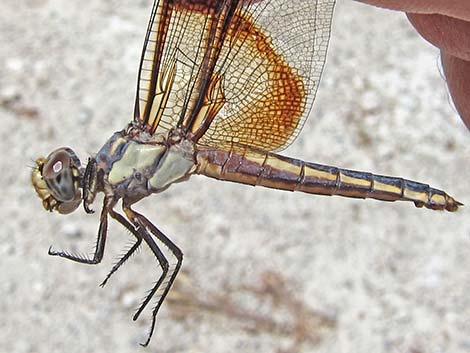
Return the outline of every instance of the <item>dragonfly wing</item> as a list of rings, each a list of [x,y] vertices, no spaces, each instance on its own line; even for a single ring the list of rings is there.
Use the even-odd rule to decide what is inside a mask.
[[[225,104],[198,143],[221,148],[235,143],[252,146],[266,150],[277,151],[284,149],[297,137],[309,114],[318,87],[326,56],[334,4],[335,0],[286,0],[261,1],[243,9],[242,16],[242,23],[231,37],[231,41],[227,41],[219,58],[219,71],[223,77]]]
[[[139,70],[138,83],[134,113],[134,119],[144,125],[146,129],[153,133],[165,132],[173,128],[191,125],[188,121],[197,118],[196,112],[202,108],[198,102],[202,101],[206,91],[213,87],[213,70],[227,31],[227,27],[236,11],[251,0],[155,0],[147,30]]]
[[[168,104],[168,87],[174,90],[177,88],[172,86],[175,80],[174,65],[168,62],[168,49],[167,40],[177,39],[178,33],[175,27],[170,28],[170,21],[174,12],[174,5],[172,1],[161,1],[155,0],[147,29],[145,40],[140,63],[136,99],[134,111],[134,120],[138,121],[151,130],[156,131],[159,125],[163,128],[170,129],[177,124],[172,116],[163,120],[162,110],[167,110],[171,108]]]
[[[222,148],[228,147],[234,143],[248,145],[268,150],[280,150],[288,146],[299,133],[308,115],[317,90],[326,55],[335,0],[219,0],[182,0],[160,1],[155,3],[148,29],[141,62],[135,112],[135,118],[145,124],[151,132],[162,132],[175,127],[182,127],[201,144]]]

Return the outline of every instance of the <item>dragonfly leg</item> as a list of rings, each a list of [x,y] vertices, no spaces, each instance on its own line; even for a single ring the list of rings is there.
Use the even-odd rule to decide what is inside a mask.
[[[130,233],[134,235],[137,240],[136,241],[119,260],[113,267],[100,285],[103,288],[107,282],[112,275],[118,270],[120,266],[124,264],[133,254],[140,246],[142,241],[142,237],[141,236],[131,223],[128,222],[123,216],[112,209],[110,209],[109,212],[110,216],[117,221],[127,229]]]
[[[151,326],[147,340],[142,346],[147,346],[151,339],[155,327],[157,314],[173,283],[178,273],[182,263],[183,255],[180,249],[166,236],[145,217],[137,212],[132,210],[128,207],[125,207],[124,210],[127,216],[137,224],[141,228],[148,230],[152,234],[170,250],[177,260],[175,267],[171,270],[169,279],[164,282],[162,280],[167,278],[169,267],[166,261],[166,267],[162,267],[164,272],[158,281],[139,308],[134,316],[134,320],[136,320],[144,308],[162,284],[163,285],[163,289],[158,299],[157,303],[152,312],[152,321]],[[149,235],[146,230],[144,237],[143,238],[157,257],[161,252],[154,240]]]
[[[82,182],[83,196],[82,195],[84,209],[86,213],[91,214],[95,212],[88,207],[93,203],[95,198],[97,189],[97,166],[96,168],[97,163],[95,159],[89,157]]]
[[[81,263],[94,265],[100,263],[103,257],[106,240],[108,220],[108,210],[112,208],[111,200],[105,199],[104,202],[100,217],[100,224],[97,237],[95,249],[93,256],[93,259],[85,255],[75,254],[65,251],[57,251],[53,250],[51,245],[47,253],[52,256],[57,256]]]
[[[148,232],[145,226],[141,224],[141,223],[135,215],[135,212],[128,207],[124,207],[124,210],[129,219],[135,227],[136,231],[139,235],[146,243],[154,254],[158,261],[162,269],[162,273],[153,288],[152,288],[139,307],[133,317],[133,321],[137,320],[143,310],[157,291],[163,282],[167,275],[169,267],[168,261],[163,253]]]

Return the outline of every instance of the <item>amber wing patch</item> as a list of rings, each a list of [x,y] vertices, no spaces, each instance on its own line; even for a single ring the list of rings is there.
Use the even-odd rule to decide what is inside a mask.
[[[219,69],[223,72],[224,80],[225,104],[209,128],[199,141],[203,144],[220,147],[230,146],[234,143],[249,145],[268,150],[276,150],[288,143],[289,138],[293,136],[305,110],[306,100],[306,93],[304,84],[302,79],[276,51],[270,38],[246,15],[234,21],[238,27],[231,29],[230,47],[225,45],[220,57],[232,63]]]

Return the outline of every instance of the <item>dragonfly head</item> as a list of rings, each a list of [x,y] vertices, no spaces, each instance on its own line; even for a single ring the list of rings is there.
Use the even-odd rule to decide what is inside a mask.
[[[31,181],[46,210],[51,211],[55,210],[62,214],[67,214],[73,212],[80,204],[82,200],[82,196],[80,188],[81,180],[81,167],[80,160],[70,148],[59,148],[50,154],[47,158],[41,157],[36,160],[36,166],[33,170],[31,176]]]

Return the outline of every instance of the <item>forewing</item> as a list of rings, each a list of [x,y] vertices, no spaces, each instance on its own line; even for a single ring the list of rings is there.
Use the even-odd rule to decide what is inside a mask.
[[[247,0],[155,0],[148,26],[140,64],[134,116],[135,120],[141,123],[151,132],[163,133],[173,128],[184,126],[189,117],[193,115],[198,103],[209,87],[214,73],[213,68],[225,38],[224,22],[230,21],[234,14]]]
[[[200,78],[202,64],[208,41],[209,16],[213,13],[216,0],[209,1],[213,7],[202,6],[197,0],[155,0],[148,26],[140,64],[136,100],[134,112],[134,119],[144,124],[149,131],[153,133],[165,132],[177,126],[180,119],[187,112],[191,102],[197,95],[197,82]]]

